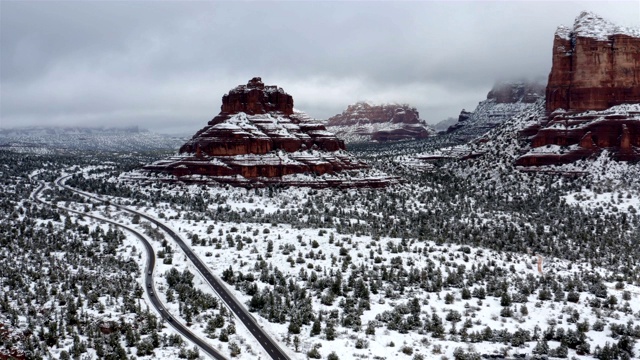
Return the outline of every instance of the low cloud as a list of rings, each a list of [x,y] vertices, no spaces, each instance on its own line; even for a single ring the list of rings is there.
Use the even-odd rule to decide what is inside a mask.
[[[294,97],[296,107],[321,120],[343,111],[347,105],[357,101],[408,103],[418,108],[422,118],[435,122],[458,114],[463,107],[471,111],[496,81],[515,79],[545,80],[551,65],[551,46],[555,29],[559,24],[569,25],[583,9],[592,10],[621,25],[638,26],[640,6],[637,2],[578,3],[574,2],[372,2],[188,2],[4,2],[1,14],[0,127],[34,125],[74,125],[139,126],[162,132],[172,131],[191,132],[201,127],[218,112],[222,94],[254,76],[261,76],[266,83],[281,86]]]

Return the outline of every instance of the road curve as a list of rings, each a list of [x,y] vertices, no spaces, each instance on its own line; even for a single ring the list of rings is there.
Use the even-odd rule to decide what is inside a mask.
[[[290,360],[288,356],[277,344],[257,323],[253,317],[243,305],[233,296],[220,279],[216,277],[192,251],[177,233],[163,223],[148,215],[126,207],[106,201],[90,193],[73,188],[64,184],[64,181],[72,175],[66,175],[55,180],[56,185],[92,199],[109,204],[119,209],[139,216],[153,223],[164,231],[177,243],[204,278],[216,292],[229,308],[246,327],[265,350],[270,357],[275,360]]]
[[[214,359],[223,360],[228,359],[212,346],[192,333],[185,325],[173,319],[162,303],[159,301],[153,282],[153,271],[156,259],[155,254],[151,245],[144,236],[132,228],[114,221],[99,217],[75,210],[58,206],[55,207],[61,208],[69,212],[78,214],[84,217],[88,217],[106,223],[112,224],[129,232],[135,236],[143,243],[148,255],[148,259],[147,266],[143,273],[145,285],[145,289],[148,293],[149,299],[163,319],[187,339],[195,344],[203,351]],[[53,206],[38,197],[39,193],[44,189],[44,184],[41,183],[37,189],[32,193],[31,198],[36,201],[46,205]],[[56,185],[60,185],[56,179]],[[73,188],[65,187],[73,191]]]

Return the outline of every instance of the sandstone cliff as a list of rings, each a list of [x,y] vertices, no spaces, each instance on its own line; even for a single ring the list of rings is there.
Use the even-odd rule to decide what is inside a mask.
[[[546,114],[541,115],[537,124],[523,130],[521,135],[530,138],[532,150],[517,160],[516,165],[535,166],[567,163],[596,156],[604,150],[611,152],[613,158],[620,160],[638,160],[640,156],[636,148],[640,146],[640,30],[618,27],[592,13],[583,12],[576,18],[573,28],[559,27],[555,34],[553,48],[553,62],[546,91]]]
[[[326,130],[325,126],[303,113],[293,109],[293,98],[282,89],[275,86],[265,86],[260,78],[253,78],[247,84],[236,87],[222,98],[221,112],[181,147],[177,155],[144,167],[148,171],[167,174],[176,179],[189,182],[220,182],[246,186],[264,186],[268,184],[279,184],[324,187],[329,186],[352,187],[368,186],[373,187],[385,186],[394,180],[381,174],[370,177],[362,174],[369,167],[346,152],[344,142]],[[350,172],[346,176],[337,176],[340,172]]]
[[[363,102],[359,102],[348,106],[346,110],[328,119],[326,125],[328,129],[347,142],[363,142],[376,141],[380,142],[417,139],[423,139],[435,134],[435,130],[428,126],[424,120],[420,119],[418,111],[406,104],[384,104],[376,105]]]
[[[559,108],[577,112],[591,110],[603,110],[619,104],[640,102],[640,30],[624,28],[613,24],[595,14],[583,11],[576,19],[573,28],[559,27],[554,36],[553,49],[553,63],[546,91],[547,111],[551,112]]]

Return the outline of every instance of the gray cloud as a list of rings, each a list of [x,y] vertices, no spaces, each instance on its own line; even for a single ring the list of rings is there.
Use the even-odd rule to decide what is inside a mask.
[[[463,108],[473,109],[497,80],[514,79],[546,79],[551,65],[551,42],[557,25],[570,25],[581,10],[592,10],[621,25],[639,26],[640,4],[629,2],[260,2],[2,2],[0,27],[1,127],[50,124],[121,125],[138,125],[158,131],[195,131],[218,112],[222,95],[230,89],[254,76],[261,76],[266,83],[279,85],[295,97],[296,107],[318,118],[326,118],[343,110],[348,104],[361,100],[381,102],[405,102],[417,107],[423,118],[433,122],[455,115]]]

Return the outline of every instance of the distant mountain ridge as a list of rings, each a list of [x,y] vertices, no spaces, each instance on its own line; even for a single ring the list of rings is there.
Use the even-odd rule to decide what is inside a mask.
[[[86,126],[28,126],[26,127],[0,128],[0,136],[36,135],[52,135],[75,134],[97,134],[136,133],[145,133],[150,131],[146,129],[141,129],[137,126],[115,127],[110,127],[98,126],[94,127]]]
[[[22,152],[51,153],[74,151],[139,151],[176,150],[184,140],[183,136],[158,134],[145,129],[141,129],[137,126],[120,127],[46,126],[32,126],[26,127],[0,129],[0,149]]]

